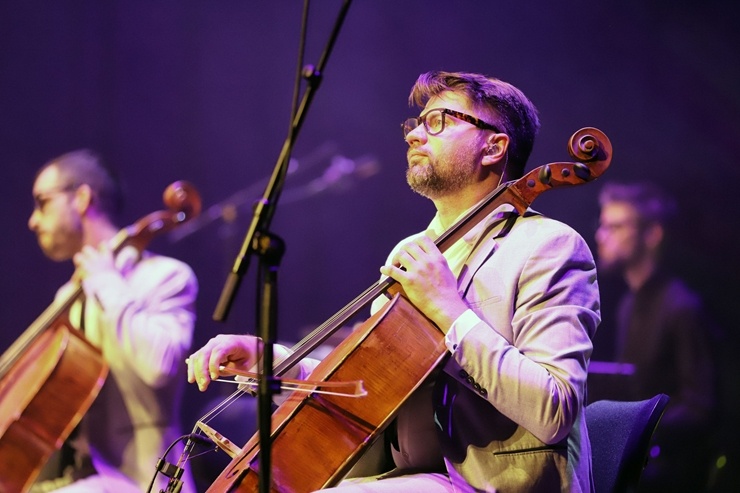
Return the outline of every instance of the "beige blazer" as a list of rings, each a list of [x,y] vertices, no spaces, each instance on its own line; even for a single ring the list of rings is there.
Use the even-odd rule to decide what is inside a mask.
[[[594,260],[585,242],[577,232],[560,222],[530,212],[517,219],[508,235],[500,236],[504,221],[495,221],[464,265],[459,277],[459,289],[474,312],[472,329],[461,339],[435,380],[431,402],[438,444],[430,436],[425,436],[399,422],[398,437],[402,449],[431,450],[438,445],[444,456],[444,466],[459,492],[593,492],[589,443],[583,413],[587,368],[592,348],[591,341],[599,321],[599,297]],[[424,385],[404,407],[425,410]]]

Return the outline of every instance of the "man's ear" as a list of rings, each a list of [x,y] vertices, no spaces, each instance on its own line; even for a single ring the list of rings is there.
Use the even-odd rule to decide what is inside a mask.
[[[483,153],[483,159],[482,163],[484,166],[488,165],[492,165],[505,161],[509,143],[509,139],[508,135],[502,133],[490,134],[486,142],[486,146]]]
[[[93,196],[91,188],[86,184],[81,184],[75,191],[75,195],[74,202],[76,210],[80,216],[84,215],[88,211],[92,204],[92,200]]]

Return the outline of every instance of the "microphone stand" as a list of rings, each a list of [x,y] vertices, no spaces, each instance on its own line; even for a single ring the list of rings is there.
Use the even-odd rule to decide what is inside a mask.
[[[305,0],[300,51],[290,128],[275,167],[262,198],[255,205],[252,219],[241,248],[226,281],[213,316],[214,321],[225,321],[249,262],[249,255],[257,254],[261,259],[258,280],[261,284],[258,288],[258,326],[263,345],[262,377],[259,383],[258,423],[260,444],[259,459],[259,493],[269,493],[271,484],[271,468],[270,464],[272,396],[280,390],[279,380],[273,378],[273,346],[276,339],[277,287],[277,271],[284,248],[283,241],[268,232],[278,202],[289,163],[289,159],[294,143],[303,123],[307,111],[320,84],[324,67],[332,50],[352,0],[344,1],[327,44],[316,67],[308,66],[302,68],[303,50],[308,12],[309,0]],[[308,81],[300,107],[295,108],[301,77]]]

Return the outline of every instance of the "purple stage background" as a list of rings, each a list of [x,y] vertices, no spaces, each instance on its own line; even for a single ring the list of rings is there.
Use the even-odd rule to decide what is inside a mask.
[[[738,340],[734,314],[740,278],[737,186],[740,182],[740,60],[739,9],[733,1],[655,1],[557,2],[534,1],[356,0],[352,5],[294,151],[298,169],[290,175],[271,230],[288,243],[280,274],[279,336],[289,342],[325,320],[374,281],[390,247],[401,238],[426,226],[433,211],[431,204],[410,192],[404,182],[405,148],[399,122],[418,111],[407,107],[406,96],[418,73],[433,69],[480,71],[518,85],[539,107],[543,126],[528,169],[550,162],[567,160],[566,143],[571,134],[585,125],[600,128],[611,138],[615,157],[603,180],[654,179],[680,199],[682,240],[673,253],[689,283],[701,291],[726,330],[728,346]],[[228,202],[237,206],[236,220],[202,220],[185,235],[159,237],[151,249],[183,259],[193,267],[201,284],[195,345],[199,346],[219,332],[253,331],[255,262],[251,266],[227,323],[215,323],[211,318],[226,276],[247,230],[251,200],[258,197],[274,165],[287,132],[297,57],[302,1],[171,0],[4,1],[0,6],[0,139],[4,174],[0,221],[7,238],[2,244],[2,299],[0,347],[5,348],[47,307],[57,287],[72,274],[70,264],[56,265],[44,258],[27,228],[34,172],[47,159],[82,146],[96,149],[121,172],[128,192],[125,223],[162,207],[162,191],[174,180],[189,180],[200,190],[205,208]],[[573,226],[593,245],[599,183],[542,195],[533,207]],[[312,3],[305,63],[317,63],[342,2],[325,0]],[[604,280],[604,330],[608,330],[617,286]],[[343,163],[356,171],[315,188],[328,171],[340,170]],[[204,398],[192,392],[193,408]],[[734,372],[734,361],[722,362]]]

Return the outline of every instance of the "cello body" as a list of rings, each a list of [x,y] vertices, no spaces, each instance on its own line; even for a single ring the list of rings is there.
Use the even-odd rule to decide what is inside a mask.
[[[105,379],[108,369],[99,350],[90,344],[77,329],[71,328],[65,323],[60,323],[45,331],[26,348],[26,352],[19,358],[0,383],[0,493],[24,492],[32,483],[53,452],[58,449],[77,425],[96,397]]]
[[[53,452],[59,448],[78,424],[97,396],[108,373],[108,368],[99,349],[92,345],[81,332],[69,323],[69,309],[84,295],[81,285],[73,279],[74,289],[70,288],[66,295],[47,308],[0,357],[0,493],[22,493],[30,487]],[[141,251],[158,234],[172,229],[199,214],[201,207],[200,197],[191,184],[177,181],[165,189],[163,200],[168,209],[154,212],[120,231],[112,241],[112,251],[117,252],[128,245]]]
[[[340,481],[392,420],[401,404],[426,378],[445,356],[444,334],[400,295],[396,296],[378,312],[359,327],[316,367],[308,379],[340,382],[363,380],[368,394],[360,399],[295,392],[272,414],[272,491],[284,493],[309,492],[334,485]],[[256,434],[242,449],[246,452],[226,468],[207,491],[211,493],[237,491],[242,493],[259,491],[258,439]]]

